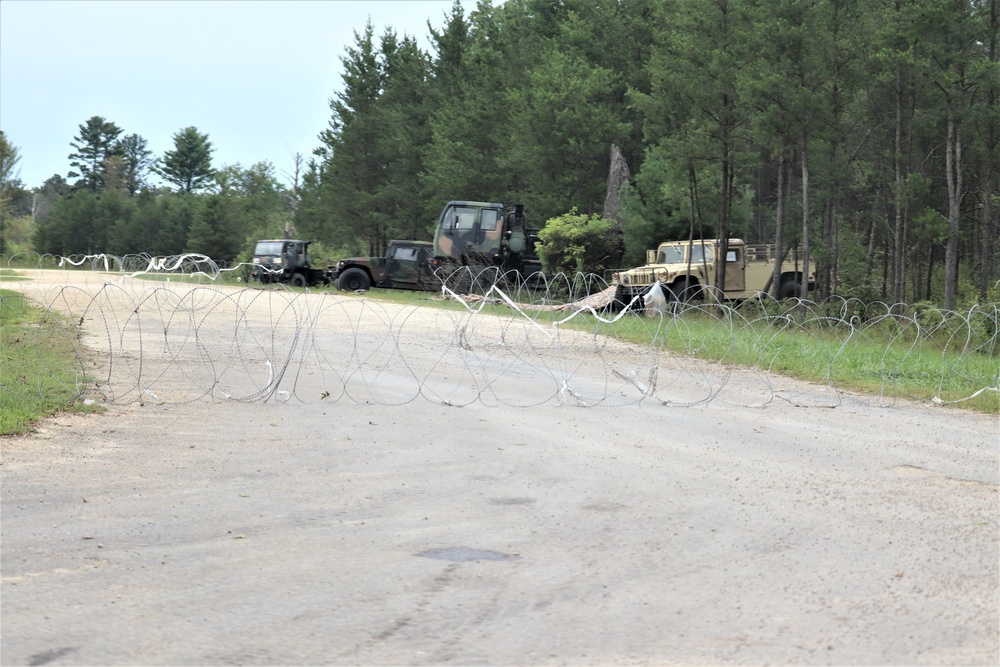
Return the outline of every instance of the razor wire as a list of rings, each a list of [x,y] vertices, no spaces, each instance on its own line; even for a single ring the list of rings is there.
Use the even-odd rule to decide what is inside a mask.
[[[397,406],[422,401],[451,406],[531,407],[547,404],[606,407],[642,404],[693,408],[715,402],[760,409],[779,399],[801,406],[835,407],[848,398],[890,404],[900,398],[959,404],[984,393],[997,394],[1000,383],[1000,305],[976,305],[966,312],[873,303],[838,296],[819,304],[801,299],[779,302],[765,295],[737,303],[706,301],[649,303],[641,296],[624,305],[608,297],[615,290],[597,275],[534,276],[526,281],[497,270],[456,272],[443,280],[439,291],[403,304],[324,289],[291,289],[281,284],[247,285],[247,264],[228,267],[196,253],[169,257],[92,255],[63,257],[22,255],[0,259],[6,279],[0,285],[40,309],[73,346],[77,359],[73,392],[89,400],[123,404],[148,401],[171,404],[199,401],[334,403],[343,400],[381,406]],[[851,345],[885,345],[863,370],[876,379],[871,397],[839,388]],[[801,351],[823,379],[806,382],[785,379],[778,361],[802,332],[827,340],[827,346]],[[33,392],[31,381],[0,387],[3,392]],[[901,390],[903,378],[919,378],[921,393]],[[927,353],[942,355],[936,371],[923,368]],[[961,396],[947,390],[956,383],[976,388]],[[38,374],[55,375],[39,361]]]

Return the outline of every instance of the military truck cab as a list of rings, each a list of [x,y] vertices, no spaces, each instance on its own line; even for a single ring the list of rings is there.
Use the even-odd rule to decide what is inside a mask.
[[[310,284],[310,272],[311,266],[308,253],[309,241],[285,239],[258,240],[254,251],[251,277],[262,283],[287,283],[297,286],[306,286]]]
[[[523,205],[516,204],[513,211],[508,211],[499,203],[455,200],[448,202],[443,209],[436,226],[433,247],[434,256],[439,263],[448,263],[453,265],[479,267],[498,267],[505,271],[517,271],[524,276],[539,272],[541,267],[534,245],[538,240],[538,230],[528,228]]]

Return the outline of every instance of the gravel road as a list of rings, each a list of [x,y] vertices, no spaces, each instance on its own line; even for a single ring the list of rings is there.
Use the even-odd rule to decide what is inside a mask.
[[[417,400],[393,407],[343,397],[335,402],[200,400],[178,404],[133,401],[111,405],[103,415],[62,414],[47,420],[30,436],[0,438],[0,492],[0,661],[3,665],[610,664],[997,664],[1000,660],[1000,423],[996,417],[902,401],[885,408],[858,396],[832,407],[800,407],[779,399],[757,409],[719,400],[686,409],[646,403],[608,408],[548,403],[519,409],[474,402],[459,408]],[[441,353],[429,347],[407,352],[414,357]],[[811,387],[781,380],[805,394]]]

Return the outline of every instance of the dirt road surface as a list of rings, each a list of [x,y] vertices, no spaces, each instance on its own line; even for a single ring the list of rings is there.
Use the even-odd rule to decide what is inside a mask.
[[[717,401],[686,409],[647,403],[611,408],[553,404],[514,409],[474,402],[461,408],[415,400],[394,408],[342,398],[335,402],[200,400],[182,404],[130,401],[96,415],[63,414],[47,420],[31,436],[0,438],[0,575],[0,659],[3,665],[614,664],[998,664],[1000,618],[1000,425],[996,417],[906,402],[883,408],[858,396],[835,407],[799,407],[781,399],[758,409]]]

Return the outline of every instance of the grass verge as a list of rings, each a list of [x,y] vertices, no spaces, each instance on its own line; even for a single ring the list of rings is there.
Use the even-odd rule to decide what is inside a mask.
[[[604,325],[589,317],[590,325],[572,322],[568,324],[643,345],[654,345],[669,352],[739,366],[754,367],[801,380],[830,385],[846,391],[930,401],[991,414],[1000,414],[1000,352],[989,339],[975,344],[976,332],[969,331],[940,340],[911,323],[873,325],[867,328],[811,322],[797,323],[792,319],[772,318],[750,322],[734,317],[715,317],[699,309],[678,316],[654,320],[629,316],[612,325]]]
[[[17,275],[15,272],[9,269],[0,269],[0,281],[18,281],[27,280],[27,279]]]
[[[76,329],[54,313],[34,306],[20,293],[0,289],[0,436],[28,432],[35,422],[60,410],[69,409],[91,412],[99,410],[94,406],[86,406],[80,402],[82,389],[87,383],[80,361],[82,349],[78,344]]]

